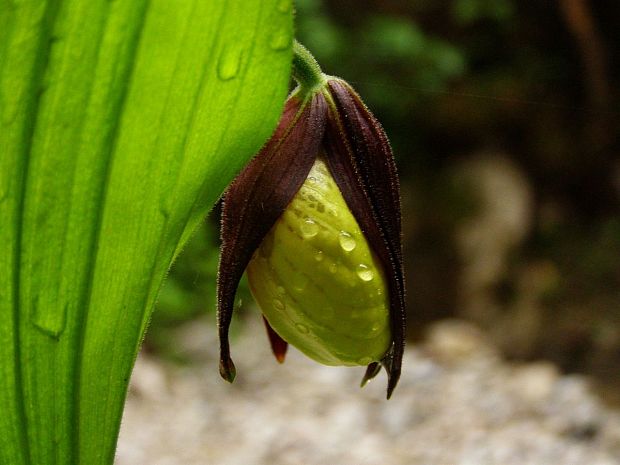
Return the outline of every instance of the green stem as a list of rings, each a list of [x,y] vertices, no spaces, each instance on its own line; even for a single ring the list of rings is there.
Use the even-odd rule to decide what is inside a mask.
[[[322,71],[318,63],[312,54],[301,44],[296,39],[293,46],[294,55],[292,65],[292,75],[299,85],[302,94],[308,94],[324,84],[325,80],[325,76]]]

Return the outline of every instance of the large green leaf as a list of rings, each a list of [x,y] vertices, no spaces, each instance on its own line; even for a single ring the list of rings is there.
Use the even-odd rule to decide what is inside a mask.
[[[291,54],[292,18],[290,0],[0,0],[0,464],[75,464],[92,465],[112,463],[128,379],[159,288],[174,256],[241,166],[256,152],[275,126],[287,89]]]

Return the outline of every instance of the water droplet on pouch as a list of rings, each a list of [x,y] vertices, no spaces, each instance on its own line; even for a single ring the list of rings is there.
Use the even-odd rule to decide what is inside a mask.
[[[324,258],[323,252],[319,250],[319,251],[316,252],[315,257],[314,257],[317,262],[321,262]]]
[[[307,218],[302,221],[300,228],[303,238],[312,238],[318,234],[319,228],[315,221],[310,218]]]
[[[227,81],[236,77],[239,72],[243,55],[243,49],[234,46],[230,46],[223,49],[218,59],[217,70],[218,77],[223,81]]]
[[[336,263],[332,263],[331,265],[330,263],[329,269],[330,273],[335,274],[337,272],[338,268],[337,264]]]
[[[366,281],[366,282],[371,281],[374,277],[374,273],[367,265],[361,264],[357,266],[357,274],[361,280]]]
[[[303,324],[299,323],[296,323],[295,326],[298,331],[303,334],[307,334],[309,331],[308,327]]]
[[[293,279],[293,286],[295,290],[299,291],[303,291],[306,287],[308,283],[309,279],[308,278],[305,274],[295,274],[292,279]]]
[[[284,287],[280,286],[277,286],[276,290],[278,294],[283,295],[285,294],[285,290]]]
[[[278,310],[284,310],[285,308],[285,303],[278,299],[274,299],[273,303],[274,307]]]
[[[315,177],[313,176],[309,176],[307,179],[308,182],[312,184],[315,184],[317,181]]]
[[[351,252],[356,247],[356,243],[354,238],[349,233],[345,231],[341,231],[339,237],[339,242],[342,249],[347,252]]]

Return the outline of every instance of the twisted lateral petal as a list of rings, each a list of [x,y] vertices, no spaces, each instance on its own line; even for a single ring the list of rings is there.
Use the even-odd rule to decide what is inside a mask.
[[[323,94],[315,93],[310,100],[301,102],[295,95],[288,100],[278,127],[268,143],[231,184],[224,196],[221,233],[222,243],[218,277],[217,301],[218,305],[218,326],[220,342],[220,373],[228,382],[235,378],[235,368],[230,356],[228,333],[232,315],[236,290],[242,275],[252,255],[305,180],[316,158],[324,132],[327,108]]]
[[[331,79],[328,86],[332,100],[325,139],[327,162],[342,193],[371,246],[383,265],[387,277],[390,296],[390,324],[392,336],[391,348],[381,362],[388,374],[388,399],[399,379],[404,347],[405,309],[405,295],[401,235],[400,193],[395,163],[389,143],[381,126],[349,85],[339,79]],[[375,376],[379,372],[377,364],[372,363],[368,367],[363,383]]]

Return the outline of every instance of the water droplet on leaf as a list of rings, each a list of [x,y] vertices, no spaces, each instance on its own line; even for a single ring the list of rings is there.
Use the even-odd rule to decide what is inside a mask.
[[[278,11],[282,13],[285,13],[289,11],[291,6],[291,0],[279,0],[277,7]]]
[[[219,57],[217,68],[218,77],[223,81],[227,81],[233,79],[238,75],[241,65],[243,53],[243,49],[237,47],[229,46],[223,49]]]
[[[288,26],[285,26],[274,33],[270,38],[269,45],[272,50],[279,51],[286,50],[290,47],[292,40],[292,35],[290,30]]]

